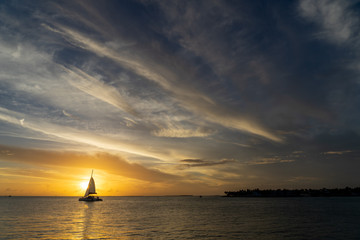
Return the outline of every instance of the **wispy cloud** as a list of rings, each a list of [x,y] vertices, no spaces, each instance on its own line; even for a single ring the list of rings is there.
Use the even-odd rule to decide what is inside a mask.
[[[253,161],[252,161],[247,164],[253,165],[257,165],[270,164],[287,163],[295,162],[295,160],[291,159],[285,159],[278,157],[266,157]]]
[[[248,117],[240,115],[232,115],[230,111],[225,110],[218,111],[219,106],[209,97],[205,94],[193,88],[189,85],[182,84],[182,78],[193,78],[190,74],[180,73],[181,67],[174,72],[171,67],[166,67],[168,63],[161,61],[162,62],[153,61],[150,56],[143,56],[139,59],[135,54],[130,55],[127,49],[115,51],[107,46],[105,46],[79,32],[64,26],[57,26],[59,30],[55,30],[60,33],[67,39],[78,46],[87,50],[93,52],[99,56],[105,56],[113,60],[122,66],[132,71],[142,77],[158,84],[167,91],[172,93],[176,100],[182,103],[185,108],[191,111],[195,114],[199,114],[207,120],[224,126],[257,135],[274,141],[281,142],[281,138],[272,133],[255,121],[249,119]],[[166,55],[162,56],[167,59]]]
[[[158,124],[160,129],[156,130],[154,130],[150,133],[158,137],[182,138],[197,137],[206,137],[211,135],[215,133],[216,132],[214,129],[202,126],[202,127],[191,128],[191,127],[186,128],[182,125],[169,118],[168,118],[166,123],[163,123],[167,126],[165,128],[160,124]]]
[[[72,67],[74,68],[70,69],[65,69],[69,75],[69,80],[70,84],[74,86],[80,90],[92,96],[110,104],[129,113],[133,115],[138,115],[136,111],[126,102],[125,98],[121,96],[121,95],[117,89],[92,76],[77,68]]]
[[[325,38],[333,42],[338,43],[345,43],[353,37],[354,37],[354,27],[359,25],[359,19],[353,14],[349,8],[353,2],[347,1],[342,1],[324,0],[318,1],[304,0],[300,1],[299,8],[301,15],[307,19],[314,22],[319,25],[323,29],[316,35],[321,38]]]
[[[193,130],[189,129],[160,129],[162,130],[153,131],[154,136],[163,137],[181,138],[196,137],[203,137],[208,136],[212,133],[208,131],[204,131],[201,129],[197,129]]]
[[[328,155],[341,155],[353,152],[354,151],[349,150],[345,150],[343,151],[333,151],[323,152],[323,154]]]
[[[234,162],[234,160],[230,159],[223,159],[219,161],[210,161],[199,159],[184,159],[179,161],[183,164],[179,165],[179,167],[180,169],[198,167],[209,167],[218,165],[222,165]]]
[[[22,124],[24,128],[47,135],[51,137],[56,137],[58,141],[62,142],[65,141],[69,141],[75,143],[79,143],[83,145],[89,145],[95,148],[101,148],[105,149],[125,152],[149,157],[153,157],[162,159],[163,157],[167,158],[165,155],[154,153],[153,154],[144,149],[142,149],[137,146],[130,143],[126,143],[126,139],[121,141],[121,135],[116,138],[110,136],[106,136],[72,128],[71,127],[58,125],[47,122],[46,121],[37,119],[28,115],[26,124]],[[12,111],[5,109],[0,109],[3,112],[0,112],[0,119],[9,123],[14,124],[20,125],[20,121],[15,116],[24,116],[22,114]]]
[[[74,116],[66,111],[64,110],[62,111],[65,116],[72,118],[74,118]]]

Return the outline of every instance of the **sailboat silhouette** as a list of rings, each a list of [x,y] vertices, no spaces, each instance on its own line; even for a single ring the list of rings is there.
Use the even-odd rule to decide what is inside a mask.
[[[95,182],[93,178],[93,171],[92,169],[91,177],[89,181],[89,183],[85,193],[83,197],[79,198],[79,201],[101,201],[103,200],[96,196],[91,195],[94,194],[96,194]]]

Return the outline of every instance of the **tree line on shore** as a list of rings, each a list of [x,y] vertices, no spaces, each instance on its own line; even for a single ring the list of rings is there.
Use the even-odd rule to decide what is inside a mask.
[[[293,190],[285,189],[275,189],[277,190],[269,189],[262,190],[258,189],[251,189],[235,191],[224,191],[226,197],[326,197],[349,196],[360,196],[360,187],[354,188],[347,187],[345,188],[337,188],[329,189],[325,188],[319,189],[291,189]]]

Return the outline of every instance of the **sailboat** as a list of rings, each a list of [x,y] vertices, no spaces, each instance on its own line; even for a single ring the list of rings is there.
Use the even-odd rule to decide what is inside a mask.
[[[93,176],[93,169],[92,172],[90,180],[86,191],[83,197],[79,198],[79,201],[103,201],[98,196],[94,196],[91,194],[97,194],[96,191],[95,186],[95,182],[92,176]]]

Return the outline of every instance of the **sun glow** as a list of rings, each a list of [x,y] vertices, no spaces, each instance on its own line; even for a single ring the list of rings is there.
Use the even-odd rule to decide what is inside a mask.
[[[81,183],[80,181],[80,186],[83,191],[85,191],[87,189],[88,185],[88,181],[82,181]]]

